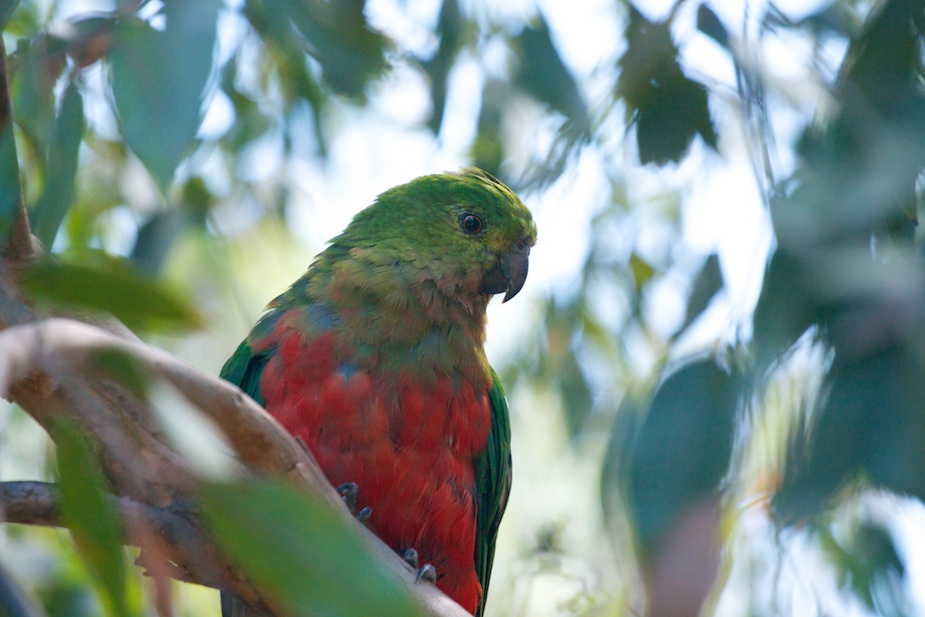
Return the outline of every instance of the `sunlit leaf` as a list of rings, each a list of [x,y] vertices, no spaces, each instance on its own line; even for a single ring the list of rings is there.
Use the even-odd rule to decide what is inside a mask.
[[[112,90],[126,141],[152,175],[162,190],[169,186],[176,167],[191,148],[200,121],[204,90],[211,71],[219,0],[186,0],[182,2],[167,2],[165,6],[166,28],[162,31],[141,20],[130,18],[119,21],[108,56],[112,66]]]
[[[63,521],[70,530],[79,551],[86,564],[98,579],[107,612],[114,617],[123,617],[129,614],[126,595],[126,562],[121,544],[122,532],[118,518],[106,496],[106,484],[89,445],[76,425],[60,418],[53,431],[57,453],[59,485]]]
[[[865,522],[857,529],[852,531],[847,538],[837,538],[825,527],[819,528],[823,548],[837,569],[840,585],[844,588],[849,588],[873,611],[882,614],[890,614],[889,610],[881,613],[878,609],[900,608],[904,601],[900,588],[906,569],[902,559],[899,555],[890,532],[881,526]],[[897,615],[910,614],[904,611],[896,611]]]
[[[22,287],[27,296],[34,301],[50,305],[106,311],[130,326],[146,329],[163,327],[168,324],[174,327],[194,327],[202,324],[202,319],[185,298],[129,267],[124,261],[110,258],[97,260],[95,264],[61,264],[46,260],[36,264],[24,272]]]
[[[637,294],[652,280],[656,272],[655,268],[634,252],[630,257],[629,265],[633,278],[635,290]]]
[[[72,82],[65,89],[55,123],[54,131],[49,144],[44,192],[33,210],[31,218],[33,233],[47,247],[51,247],[61,223],[73,200],[79,149],[84,134],[84,113],[83,100],[76,83]]]
[[[354,530],[344,525],[330,508],[308,495],[272,481],[247,481],[234,484],[206,484],[201,487],[203,513],[218,544],[240,569],[274,600],[293,615],[357,615],[412,616],[419,613],[391,575],[379,568]]]

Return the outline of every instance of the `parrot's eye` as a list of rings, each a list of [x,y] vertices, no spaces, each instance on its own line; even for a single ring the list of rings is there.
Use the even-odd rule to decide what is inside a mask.
[[[460,216],[460,224],[463,231],[468,234],[472,235],[477,234],[483,230],[485,225],[483,220],[479,215],[469,212],[471,213],[465,213]]]

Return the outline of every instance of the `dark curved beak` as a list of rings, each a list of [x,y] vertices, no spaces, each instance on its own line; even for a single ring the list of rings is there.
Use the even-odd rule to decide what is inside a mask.
[[[506,292],[502,302],[506,302],[518,294],[525,282],[528,272],[528,267],[530,247],[526,247],[509,251],[501,255],[493,268],[488,271],[484,277],[481,289],[482,293],[489,295]]]

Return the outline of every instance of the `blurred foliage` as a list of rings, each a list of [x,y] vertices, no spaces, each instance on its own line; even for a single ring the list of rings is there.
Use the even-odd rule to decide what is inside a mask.
[[[318,500],[280,483],[252,481],[233,484],[207,484],[201,487],[203,512],[210,524],[222,551],[233,557],[247,575],[264,589],[275,602],[293,615],[356,615],[413,616],[418,612],[404,591],[393,586],[387,573],[378,568],[377,562],[362,557],[369,550],[351,528],[345,528],[330,507]],[[312,584],[303,584],[307,578]]]
[[[20,176],[36,237],[54,254],[24,273],[24,290],[43,308],[106,312],[216,369],[265,301],[305,265],[272,260],[292,238],[311,183],[332,170],[332,152],[353,121],[371,117],[385,124],[390,83],[415,84],[423,111],[398,123],[401,131],[440,145],[468,134],[460,156],[518,188],[531,203],[554,193],[565,210],[574,194],[588,198],[588,246],[578,274],[539,299],[515,360],[500,368],[512,400],[517,477],[509,518],[525,538],[504,527],[489,612],[496,614],[639,614],[647,593],[650,609],[664,608],[686,574],[664,575],[663,564],[684,564],[683,550],[724,542],[726,561],[693,558],[694,573],[707,581],[683,599],[697,611],[716,582],[706,610],[718,614],[787,614],[788,601],[761,602],[762,595],[797,598],[782,572],[795,568],[795,580],[829,581],[836,592],[813,599],[820,614],[837,614],[853,601],[875,614],[914,614],[900,522],[925,495],[925,445],[922,235],[917,223],[925,182],[925,94],[923,83],[923,0],[834,1],[798,19],[769,4],[746,12],[738,24],[720,2],[676,2],[658,15],[644,1],[607,4],[598,18],[614,20],[613,41],[583,41],[603,48],[593,69],[583,68],[553,6],[505,10],[491,3],[434,0],[426,12],[414,3],[386,3],[401,28],[361,0],[245,0],[225,6],[215,0],[103,2],[73,14],[72,2],[7,2],[0,8],[16,126],[0,134],[0,233],[8,228]],[[700,254],[686,247],[690,193],[699,180],[747,155],[776,237],[757,302],[736,296],[732,262],[751,258],[710,246]],[[260,483],[239,490],[271,495],[272,507],[248,509],[229,488],[213,486],[211,515],[234,551],[257,571],[297,564],[302,535],[277,537],[287,560],[268,560],[267,546],[244,533],[311,506]],[[29,588],[50,615],[86,614],[88,574],[72,564]],[[120,573],[98,571],[111,527],[102,525],[76,544],[118,613]],[[803,538],[829,567],[793,566],[791,536]],[[271,575],[280,602],[302,603],[307,591]],[[876,519],[862,497],[907,507]],[[58,454],[87,474],[78,443]],[[336,599],[320,587],[310,603],[362,601],[364,594]],[[714,65],[728,64],[728,73],[709,71],[695,56],[708,47]],[[775,62],[782,49],[801,56],[790,73]],[[95,492],[71,507],[78,529]],[[742,573],[756,562],[772,563],[778,574]],[[598,169],[594,191],[576,190],[591,169]],[[323,515],[304,514],[305,535],[316,522],[325,531]],[[540,226],[541,245],[565,231]],[[358,161],[376,150],[370,142],[349,155]],[[364,613],[357,605],[336,604],[336,614]],[[17,546],[29,532],[16,531],[2,542]],[[603,547],[607,532],[619,554],[614,561]],[[341,563],[323,575],[347,576]],[[474,111],[461,120],[460,100]],[[188,334],[205,323],[212,332]],[[369,594],[390,593],[370,583]]]

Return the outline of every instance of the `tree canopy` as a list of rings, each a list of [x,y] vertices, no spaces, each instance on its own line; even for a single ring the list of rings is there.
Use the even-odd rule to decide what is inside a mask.
[[[0,95],[0,394],[13,402],[0,413],[0,608],[23,615],[218,614],[217,594],[172,579],[229,588],[258,604],[294,614],[453,614],[433,589],[423,589],[348,518],[303,451],[214,375],[267,302],[301,272],[325,239],[383,188],[451,166],[477,165],[511,185],[536,212],[540,231],[524,309],[495,309],[489,339],[511,402],[515,482],[498,550],[488,614],[673,615],[916,614],[925,610],[918,583],[925,462],[925,295],[918,220],[925,152],[925,1],[830,1],[800,15],[768,3],[671,2],[528,3],[295,0],[123,0],[80,3],[20,0],[0,5],[4,67]]]

